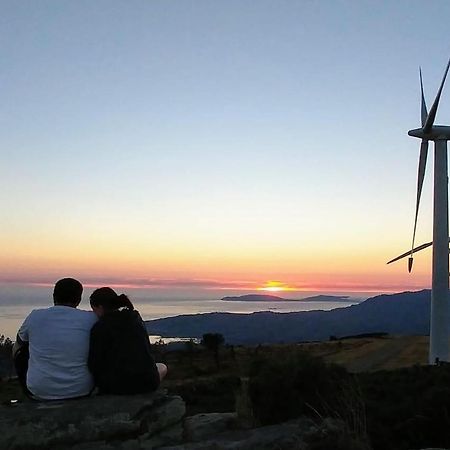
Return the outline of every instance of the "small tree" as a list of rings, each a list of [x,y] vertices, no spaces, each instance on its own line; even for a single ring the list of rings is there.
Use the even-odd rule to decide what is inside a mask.
[[[218,369],[220,367],[219,352],[220,347],[224,344],[224,338],[222,334],[218,333],[207,333],[203,334],[202,341],[202,345],[206,348],[213,353],[216,364]]]

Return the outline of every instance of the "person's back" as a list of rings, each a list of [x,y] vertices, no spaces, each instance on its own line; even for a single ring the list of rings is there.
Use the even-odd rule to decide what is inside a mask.
[[[34,396],[43,399],[60,399],[77,397],[88,395],[93,387],[93,380],[87,366],[90,330],[98,318],[91,312],[78,310],[68,306],[56,305],[46,309],[41,309],[32,311],[19,331],[19,337],[23,340],[29,342],[29,352],[30,356],[27,375],[27,387]]]
[[[134,394],[152,391],[158,388],[160,381],[166,374],[168,368],[163,364],[156,364],[151,353],[150,341],[142,319],[126,295],[117,295],[113,289],[105,287],[95,290],[90,298],[92,308],[99,317],[99,321],[94,325],[91,331],[89,358],[89,368],[94,376],[95,383],[101,393],[110,394]]]
[[[51,400],[81,397],[89,394],[93,388],[93,380],[87,366],[90,330],[97,320],[95,313],[76,309],[81,300],[82,286],[77,280],[69,278],[57,281],[54,291],[54,301],[55,305],[49,308],[33,310],[26,319],[19,330],[17,342],[19,351],[21,344],[29,344],[29,359],[26,371],[26,387],[35,398],[45,400]]]
[[[150,344],[140,316],[137,311],[125,309],[110,312],[104,315],[93,327],[91,333],[91,348],[89,356],[89,366],[94,376],[96,384],[101,393],[129,394],[153,391],[159,386],[160,378],[155,362],[150,352]]]

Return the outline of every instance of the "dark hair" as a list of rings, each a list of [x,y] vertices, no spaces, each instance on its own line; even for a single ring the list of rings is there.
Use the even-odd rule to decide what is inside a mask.
[[[118,295],[112,288],[108,287],[104,287],[97,289],[92,293],[90,297],[90,301],[91,307],[103,306],[104,310],[111,311],[117,310],[124,307],[130,310],[134,310],[134,306],[126,295],[122,294]]]
[[[53,293],[54,304],[59,305],[78,306],[81,301],[81,298],[83,290],[82,284],[78,281],[72,278],[63,278],[56,282]]]

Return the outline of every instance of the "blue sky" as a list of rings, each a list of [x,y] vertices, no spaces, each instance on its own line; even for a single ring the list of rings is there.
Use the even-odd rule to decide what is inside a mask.
[[[403,277],[404,268],[384,269],[383,262],[408,247],[412,227],[419,142],[407,136],[407,130],[419,126],[418,66],[422,64],[428,104],[432,102],[450,52],[448,23],[450,3],[446,1],[162,1],[108,1],[0,1],[0,84],[2,88],[0,115],[0,203],[3,208],[0,267],[6,276],[26,276],[72,270],[79,274],[122,271],[125,276],[217,277],[226,272],[228,278],[248,278],[251,266],[267,280],[272,269],[277,278],[316,271],[324,275],[342,263],[349,278],[355,264],[374,276]],[[431,170],[428,170],[417,243],[431,237]],[[437,123],[450,123],[450,93],[444,90]],[[429,255],[424,257],[420,283],[427,284]],[[279,270],[280,261],[289,262]]]

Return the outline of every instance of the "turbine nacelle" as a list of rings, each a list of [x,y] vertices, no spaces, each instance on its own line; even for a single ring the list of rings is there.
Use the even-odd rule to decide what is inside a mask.
[[[424,140],[428,141],[445,140],[450,140],[450,126],[434,125],[428,132],[424,132],[424,129],[422,128],[413,129],[408,131],[408,135],[414,137]]]

